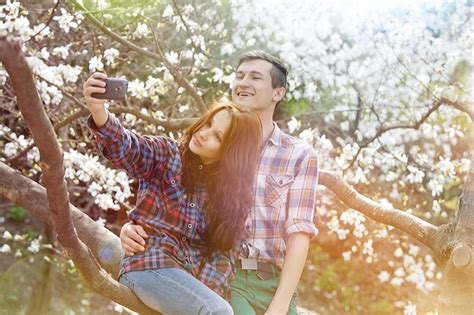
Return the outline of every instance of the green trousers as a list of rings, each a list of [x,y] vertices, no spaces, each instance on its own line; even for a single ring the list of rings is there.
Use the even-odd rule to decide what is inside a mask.
[[[257,271],[239,269],[237,272],[236,277],[231,283],[231,299],[230,303],[235,315],[263,315],[270,304],[277,289],[280,278],[280,273],[274,269],[273,275],[269,279],[263,280],[258,276]],[[294,294],[291,300],[288,312],[289,315],[297,315],[296,302],[296,294]]]

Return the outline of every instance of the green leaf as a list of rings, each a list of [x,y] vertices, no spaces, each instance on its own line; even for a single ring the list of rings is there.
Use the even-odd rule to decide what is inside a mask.
[[[13,206],[15,207],[11,207],[6,214],[6,218],[9,219],[19,222],[23,222],[28,216],[28,212],[27,210],[23,208],[18,206]]]

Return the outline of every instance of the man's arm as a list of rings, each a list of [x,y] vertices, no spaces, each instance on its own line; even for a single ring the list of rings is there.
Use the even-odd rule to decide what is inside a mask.
[[[144,230],[142,226],[132,224],[132,222],[128,222],[121,227],[120,237],[121,245],[124,251],[127,256],[132,256],[137,253],[145,250],[146,241],[144,240],[149,237]]]
[[[276,314],[287,314],[291,299],[295,291],[303,270],[309,249],[310,240],[310,236],[305,233],[294,233],[289,236],[285,258],[278,287],[270,305],[265,314],[265,315]]]

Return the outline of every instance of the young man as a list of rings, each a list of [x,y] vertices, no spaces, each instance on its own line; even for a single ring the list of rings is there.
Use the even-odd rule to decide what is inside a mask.
[[[235,314],[297,314],[294,294],[306,260],[310,239],[318,233],[313,221],[318,175],[317,159],[314,150],[297,139],[283,133],[272,119],[274,111],[285,95],[287,82],[287,70],[281,61],[263,51],[250,51],[240,55],[235,79],[232,91],[232,99],[237,103],[254,109],[261,118],[263,129],[263,145],[261,159],[258,168],[254,193],[255,200],[246,222],[246,229],[239,258],[236,277],[231,284],[232,290],[231,304]],[[140,227],[128,223],[122,228],[121,235],[122,245],[127,255],[144,250],[146,234]]]

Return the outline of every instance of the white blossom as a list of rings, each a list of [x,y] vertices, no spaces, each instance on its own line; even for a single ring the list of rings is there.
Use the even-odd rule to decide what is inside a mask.
[[[402,257],[403,255],[403,250],[399,247],[395,250],[394,255],[396,257]]]
[[[3,239],[10,240],[13,238],[12,234],[8,231],[4,231],[3,236],[2,234]]]
[[[408,182],[411,183],[421,183],[423,179],[425,174],[416,167],[410,165],[409,164],[408,169],[410,173],[407,177]]]
[[[6,244],[5,244],[1,246],[0,249],[0,253],[2,253],[7,254],[12,252],[10,245]]]
[[[411,303],[412,302],[408,302],[408,303],[404,308],[404,315],[415,315],[417,314],[416,305]]]
[[[409,249],[408,253],[413,256],[416,257],[420,251],[420,247],[417,246],[412,244],[409,244]]]
[[[349,261],[351,258],[351,251],[347,251],[343,253],[342,252],[342,256],[345,261]]]
[[[289,133],[293,133],[301,127],[301,121],[299,121],[294,117],[292,116],[290,120],[287,122]]]
[[[61,14],[62,15],[53,17],[53,20],[58,21],[60,29],[64,30],[64,32],[69,33],[70,29],[72,28],[76,28],[78,27],[78,23],[74,21],[74,16],[68,13],[65,9],[61,8]]]
[[[378,276],[379,281],[383,283],[388,281],[390,278],[390,276],[388,272],[386,271],[381,271]]]
[[[179,56],[178,53],[174,52],[175,51],[170,51],[165,54],[165,56],[168,62],[175,65],[178,64],[179,60]]]
[[[105,227],[105,225],[107,221],[103,218],[99,217],[96,221],[97,224],[102,227]]]
[[[404,281],[403,278],[395,277],[390,281],[391,282],[389,283],[393,285],[393,286],[398,287],[402,285]]]
[[[107,65],[112,65],[117,57],[119,56],[119,52],[117,49],[113,48],[109,48],[104,51],[103,56],[105,60]]]
[[[40,250],[40,243],[39,239],[36,239],[32,240],[28,248],[27,247],[28,251],[29,251],[35,254],[36,252],[37,254]]]
[[[136,31],[134,33],[135,36],[140,37],[146,36],[149,32],[148,26],[145,24],[139,24],[137,27]]]
[[[172,6],[169,4],[168,4],[165,9],[162,15],[164,18],[168,18],[172,17],[174,13],[173,10]]]
[[[62,46],[53,48],[52,53],[53,55],[58,56],[63,59],[66,59],[69,55],[69,49],[70,45],[65,45],[67,46]]]
[[[95,56],[89,60],[89,70],[92,72],[96,71],[100,71],[103,70],[104,65],[102,61],[101,62],[101,57]]]

